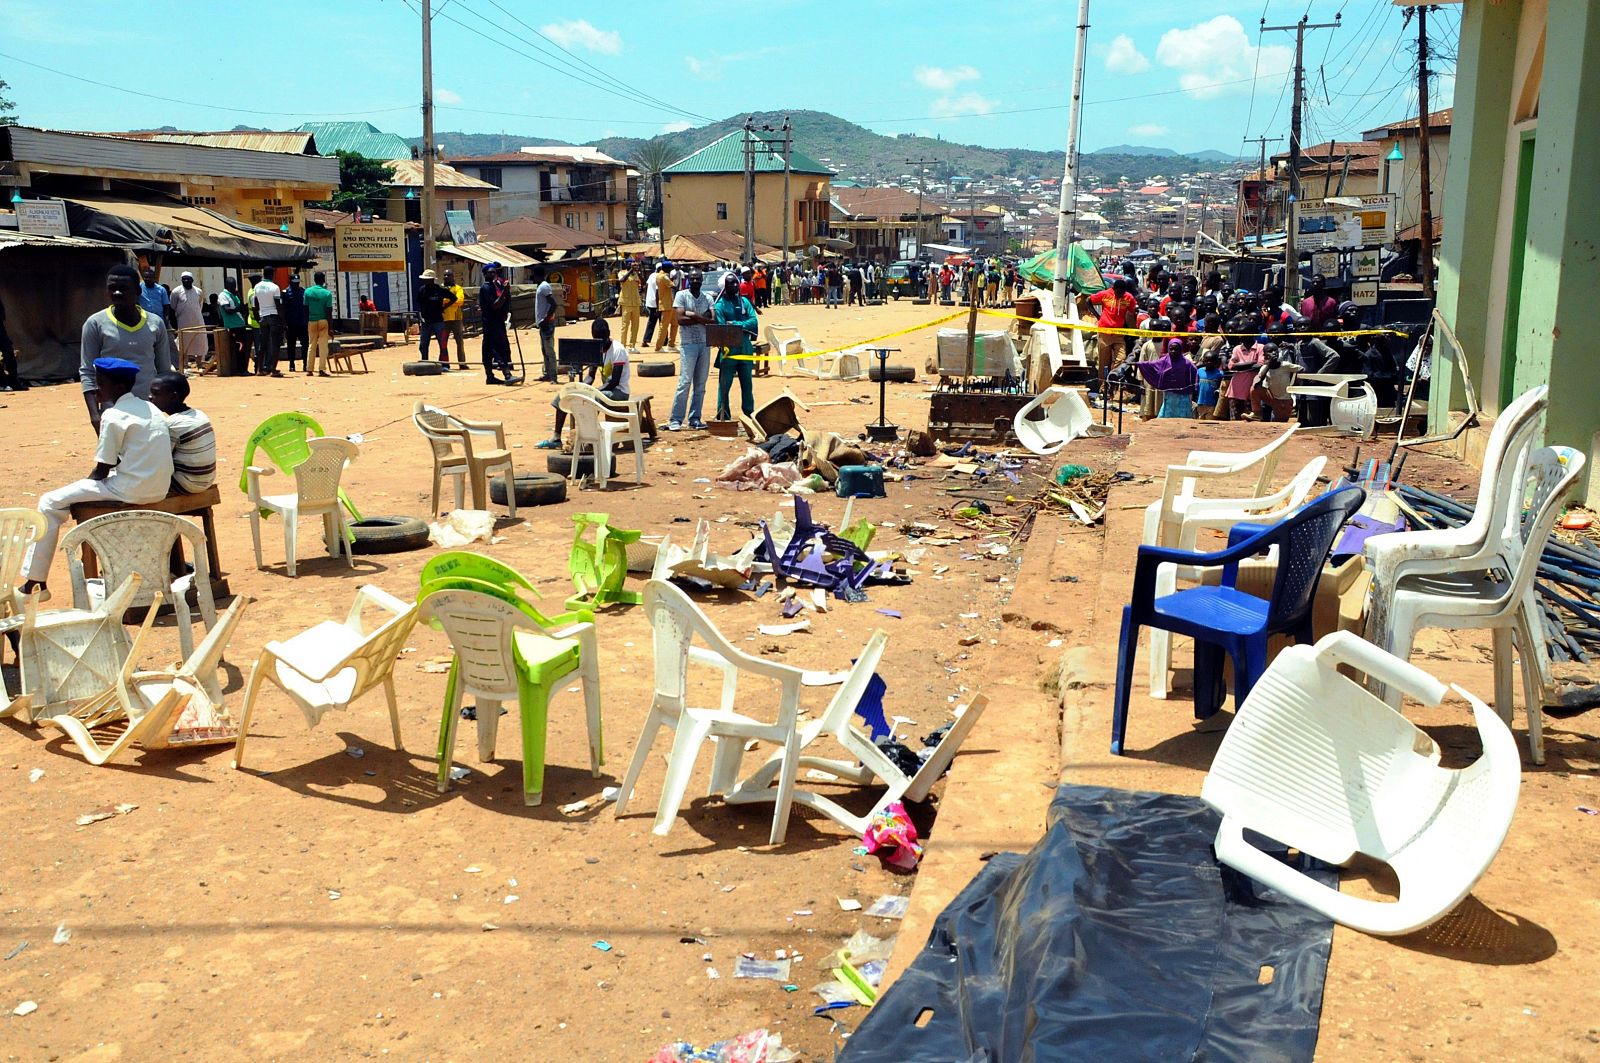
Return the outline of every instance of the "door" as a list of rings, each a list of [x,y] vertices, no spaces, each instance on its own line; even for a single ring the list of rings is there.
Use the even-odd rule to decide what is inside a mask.
[[[1530,201],[1530,187],[1534,158],[1535,136],[1528,132],[1521,140],[1518,160],[1511,242],[1499,384],[1499,408],[1504,409],[1515,397],[1515,374],[1518,346],[1520,341],[1519,324],[1520,301],[1526,249]]]

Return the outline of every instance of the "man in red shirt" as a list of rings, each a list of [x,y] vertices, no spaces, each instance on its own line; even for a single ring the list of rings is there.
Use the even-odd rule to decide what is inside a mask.
[[[1126,280],[1116,277],[1110,289],[1103,289],[1090,297],[1090,303],[1099,308],[1098,326],[1103,329],[1126,328],[1131,317],[1137,310],[1136,301],[1128,294]],[[1126,336],[1101,332],[1097,336],[1097,360],[1101,379],[1124,357],[1126,348]]]

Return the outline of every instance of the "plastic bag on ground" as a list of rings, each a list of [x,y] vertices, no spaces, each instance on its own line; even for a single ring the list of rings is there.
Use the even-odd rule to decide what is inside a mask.
[[[864,832],[862,852],[866,854],[876,854],[888,864],[903,870],[912,870],[919,864],[924,849],[919,843],[917,830],[900,801],[894,801],[877,814]]]
[[[471,510],[454,510],[442,521],[429,524],[429,540],[440,549],[456,549],[477,541],[488,542],[493,535],[494,516],[487,511]]]

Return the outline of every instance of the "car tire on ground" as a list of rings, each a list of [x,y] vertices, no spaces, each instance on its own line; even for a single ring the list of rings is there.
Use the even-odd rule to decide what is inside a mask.
[[[429,545],[428,525],[419,518],[400,516],[370,516],[358,521],[351,522],[350,527],[354,537],[352,551],[358,554],[380,554],[402,552],[420,549]]]
[[[672,361],[645,361],[637,364],[636,371],[640,377],[670,377],[676,374],[676,363]]]
[[[409,361],[402,364],[402,374],[409,376],[428,376],[441,375],[444,371],[444,363],[435,361]]]
[[[516,504],[520,507],[553,504],[565,501],[567,497],[567,482],[564,476],[549,472],[543,473],[521,473],[514,477],[514,491]],[[506,505],[506,492],[503,478],[494,478],[489,483],[490,501],[498,505]]]
[[[549,471],[562,477],[572,476],[573,455],[561,453],[552,453],[547,458],[547,467]],[[594,460],[592,454],[586,454],[578,459],[577,477],[592,477],[594,473]],[[616,473],[616,461],[614,453],[611,457],[612,464],[610,475],[614,477]]]
[[[868,376],[870,381],[875,382],[885,379],[890,382],[913,382],[916,378],[916,370],[913,366],[893,364],[884,365],[874,362],[868,366]]]

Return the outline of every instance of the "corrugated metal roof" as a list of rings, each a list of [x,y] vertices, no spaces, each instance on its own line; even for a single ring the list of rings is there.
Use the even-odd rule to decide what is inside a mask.
[[[551,222],[545,219],[529,216],[519,216],[479,229],[480,238],[510,245],[536,244],[544,247],[571,250],[584,247],[614,245],[616,241],[602,234],[586,232]]]
[[[324,155],[332,155],[339,151],[351,151],[370,158],[384,160],[411,159],[411,149],[408,143],[398,135],[381,131],[370,123],[358,121],[302,123],[299,129],[314,134],[319,152]]]
[[[334,189],[339,185],[338,159],[306,155],[123,138],[115,135],[74,133],[20,126],[0,127],[0,144],[7,148],[0,157],[8,157],[24,169],[36,168],[54,173],[88,170],[100,171],[102,176],[125,175],[133,179],[168,174],[174,177],[224,177],[284,183],[293,182]]]
[[[96,135],[169,143],[294,154],[318,154],[314,137],[310,132],[297,131],[281,132],[261,131],[193,132],[140,131],[134,132],[103,133]]]
[[[505,245],[480,239],[476,244],[461,246],[450,243],[442,243],[437,246],[437,253],[452,255],[485,265],[495,262],[508,267],[524,267],[536,264],[537,260],[529,257]]]
[[[0,250],[20,246],[31,246],[79,249],[111,249],[121,251],[126,249],[121,245],[88,238],[71,236],[63,237],[30,233],[7,229],[0,229]]]
[[[434,167],[434,181],[436,187],[441,188],[496,190],[498,186],[464,174],[443,163],[436,163]],[[423,164],[421,160],[397,159],[385,160],[393,169],[393,177],[386,183],[392,187],[421,187],[423,183]]]
[[[743,173],[743,131],[733,131],[664,169],[664,173],[670,175],[697,173]],[[757,134],[757,138],[776,146],[776,153],[758,149],[754,161],[755,172],[782,172],[784,168],[781,148],[783,140]],[[797,147],[791,146],[790,157],[790,169],[792,173],[812,174],[832,176],[834,172]]]

